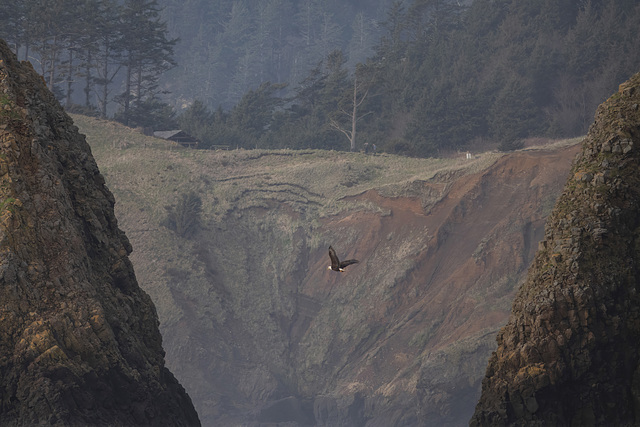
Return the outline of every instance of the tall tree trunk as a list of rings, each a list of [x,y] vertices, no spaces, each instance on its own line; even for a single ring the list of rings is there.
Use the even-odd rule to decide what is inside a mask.
[[[130,56],[129,57],[127,68],[125,81],[124,104],[124,110],[123,114],[124,124],[128,126],[129,124],[130,98],[131,98],[131,76],[132,72],[131,68],[132,60]]]
[[[353,106],[351,118],[351,127],[352,127],[350,139],[350,151],[353,152],[356,150],[356,123],[358,118],[357,115],[357,109],[358,105],[357,100],[357,77],[354,72],[353,102]]]
[[[102,89],[103,95],[101,102],[101,115],[102,119],[107,117],[107,108],[108,86],[109,82],[108,75],[108,67],[109,63],[108,56],[110,47],[108,41],[106,41],[105,44],[104,69],[103,67],[103,85]]]
[[[86,75],[85,74],[86,81],[84,90],[85,96],[85,106],[90,107],[91,80],[92,76],[91,75],[91,49],[87,49],[87,55],[85,67],[85,71]]]
[[[136,84],[137,88],[136,89],[135,106],[138,107],[141,105],[142,101],[142,67],[139,67],[137,71],[137,80]]]
[[[56,66],[57,36],[54,36],[53,40],[53,44],[51,50],[50,66],[49,81],[49,89],[53,91],[54,85],[55,79],[54,81],[55,76]]]
[[[71,105],[72,84],[73,82],[72,78],[73,66],[73,49],[69,49],[68,52],[69,58],[69,62],[67,76],[66,81],[67,79],[67,86],[65,106],[68,109]]]

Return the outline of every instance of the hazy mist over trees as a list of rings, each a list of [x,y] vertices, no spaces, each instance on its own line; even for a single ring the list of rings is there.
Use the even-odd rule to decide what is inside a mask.
[[[0,12],[4,19],[0,33],[17,51],[21,60],[28,57],[66,107],[112,117],[131,126],[166,127],[178,125],[201,139],[203,148],[219,145],[249,148],[287,148],[362,149],[364,143],[377,144],[378,150],[420,156],[431,156],[457,149],[499,144],[502,149],[518,148],[527,137],[570,137],[585,133],[597,106],[640,67],[640,6],[634,0],[530,0],[524,3],[513,0],[379,0],[375,1],[267,0],[257,2],[244,0],[48,0],[0,1]]]
[[[527,137],[571,137],[585,133],[598,104],[616,90],[617,86],[640,68],[640,4],[627,0],[586,1],[552,0],[476,0],[472,2],[425,0],[389,1],[383,16],[360,9],[365,2],[347,2],[351,7],[336,2],[275,0],[261,3],[259,9],[250,9],[241,1],[227,2],[226,24],[221,26],[220,41],[233,27],[234,7],[240,7],[251,19],[239,20],[246,28],[224,42],[206,45],[229,55],[232,49],[250,55],[219,62],[201,74],[186,61],[183,69],[177,68],[166,75],[177,75],[189,68],[189,78],[173,79],[174,93],[187,93],[176,86],[193,84],[198,93],[192,96],[200,101],[193,109],[207,108],[207,125],[192,123],[186,113],[180,123],[208,143],[248,147],[273,147],[350,149],[352,141],[359,150],[368,142],[386,151],[425,156],[493,141],[503,149],[518,148]],[[351,129],[353,118],[343,113],[353,107],[355,86],[366,82],[366,98],[358,105],[357,138],[353,139],[343,131]],[[267,11],[274,5],[291,19],[272,28]],[[261,118],[246,129],[237,126],[239,116]],[[325,38],[342,31],[343,37],[331,45],[324,43]],[[226,101],[212,101],[208,94],[215,83],[223,86],[212,91]],[[240,82],[252,82],[249,91],[236,91]],[[359,28],[376,39],[359,38]],[[195,60],[204,61],[212,56],[203,52]],[[287,88],[276,90],[274,84],[287,83]],[[313,10],[314,19],[310,20],[303,12]],[[371,27],[359,26],[362,21],[374,23]],[[352,51],[354,43],[366,49]],[[184,53],[194,55],[195,49],[186,49]],[[336,20],[349,17],[351,24]],[[232,99],[242,92],[240,102]]]
[[[228,109],[234,106],[245,93],[265,82],[297,84],[306,77],[310,69],[334,50],[339,49],[344,52],[349,69],[371,56],[382,32],[381,23],[392,0],[347,1],[341,0],[280,0],[248,1],[236,0],[196,1],[161,0],[164,7],[163,16],[166,20],[171,34],[180,38],[182,46],[175,52],[179,67],[166,74],[165,82],[178,100],[188,104],[196,97],[212,108],[222,107]]]
[[[158,96],[163,92],[157,83],[160,75],[174,66],[173,50],[177,40],[169,38],[165,23],[161,20],[160,13],[161,9],[156,0],[44,0],[1,0],[0,7],[3,23],[0,29],[0,36],[8,41],[21,59],[28,59],[43,76],[48,86],[62,101],[67,108],[82,105],[85,111],[106,117],[109,103],[114,102],[119,106],[115,117],[127,125],[145,125],[152,106],[160,102]],[[81,89],[83,96],[75,95]]]

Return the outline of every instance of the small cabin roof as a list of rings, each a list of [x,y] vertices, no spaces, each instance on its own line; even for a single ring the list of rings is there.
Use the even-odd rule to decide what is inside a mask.
[[[178,129],[179,130],[160,131],[156,131],[152,134],[156,137],[164,139],[170,139],[177,136],[187,137],[190,136],[183,131]],[[179,135],[181,133],[184,135]]]
[[[176,142],[186,147],[190,147],[191,148],[196,147],[199,143],[198,139],[190,135],[182,130],[172,130],[168,131],[157,131],[153,133],[154,136],[163,139]]]

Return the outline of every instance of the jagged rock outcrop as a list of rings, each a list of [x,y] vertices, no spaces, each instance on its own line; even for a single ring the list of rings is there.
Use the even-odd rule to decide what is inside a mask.
[[[149,296],[139,288],[128,256],[132,247],[118,227],[114,213],[114,201],[84,139],[29,64],[19,63],[4,42],[0,41],[0,414],[0,425],[200,425],[189,396],[165,366],[157,315]]]
[[[490,358],[479,401],[470,425],[640,425],[640,111],[640,74],[636,74],[599,108],[564,190],[547,223],[545,234],[526,281],[517,294],[509,322],[498,334],[498,348]]]

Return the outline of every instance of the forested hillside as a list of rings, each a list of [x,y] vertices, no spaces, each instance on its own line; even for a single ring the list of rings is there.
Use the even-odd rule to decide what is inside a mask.
[[[167,22],[169,32],[181,40],[180,48],[175,53],[179,66],[166,75],[167,87],[174,93],[177,102],[190,103],[195,97],[214,109],[220,105],[226,109],[233,107],[248,90],[257,88],[263,82],[296,84],[304,79],[312,68],[334,50],[339,49],[344,52],[349,70],[372,55],[383,31],[381,24],[393,0],[277,0],[255,1],[222,0],[212,1],[198,0],[186,2],[179,0],[159,0],[164,7],[163,15]]]
[[[431,156],[457,149],[477,150],[493,145],[505,150],[519,147],[528,137],[565,137],[584,134],[597,105],[640,67],[640,6],[634,0],[571,1],[531,0],[523,3],[513,0],[384,0],[368,1],[272,0],[256,2],[236,0],[151,0],[89,0],[78,6],[73,0],[48,0],[45,9],[40,2],[29,0],[14,7],[6,2],[0,4],[6,23],[0,30],[0,37],[7,38],[22,58],[29,58],[68,108],[116,118],[127,125],[159,128],[180,126],[202,140],[201,148],[222,145],[249,148],[313,148],[361,150],[376,143],[378,150],[418,156]]]
[[[182,118],[181,124],[209,144],[226,144],[249,148],[306,148],[363,149],[365,143],[377,145],[379,150],[424,156],[464,147],[472,150],[480,144],[498,144],[503,149],[518,148],[527,137],[564,137],[585,134],[597,105],[623,81],[640,68],[640,7],[635,1],[617,0],[587,2],[536,0],[521,2],[510,0],[477,0],[469,4],[450,1],[415,0],[392,2],[378,28],[381,32],[367,60],[356,66],[345,39],[323,58],[301,77],[298,61],[289,62],[289,69],[266,73],[260,58],[281,58],[279,49],[273,45],[256,45],[256,39],[247,36],[234,46],[235,52],[255,52],[242,63],[202,53],[197,60],[210,62],[206,75],[191,67],[191,74],[182,74],[178,66],[171,75],[189,75],[187,79],[173,79],[192,86],[202,94]],[[217,109],[205,95],[212,81],[232,89],[244,72],[256,77],[251,90],[231,109]],[[290,1],[268,2],[289,11],[285,15],[299,18],[302,8],[323,4],[323,13],[316,13],[315,25],[320,25],[320,17],[346,17],[334,2]],[[242,34],[257,34],[263,16],[257,10],[247,9],[250,19],[242,20],[246,29]],[[290,40],[300,42],[307,34],[298,19],[286,19]],[[212,47],[210,37],[201,41],[177,32],[183,43],[191,42],[188,52],[196,52],[195,45]],[[212,45],[231,53],[222,36]],[[235,68],[211,75],[221,64]],[[226,30],[230,31],[234,14],[228,14]],[[317,38],[314,52],[323,52]],[[230,6],[243,3],[227,1]],[[352,37],[357,33],[343,31]],[[296,51],[291,41],[287,46]],[[269,28],[274,34],[278,26]]]

